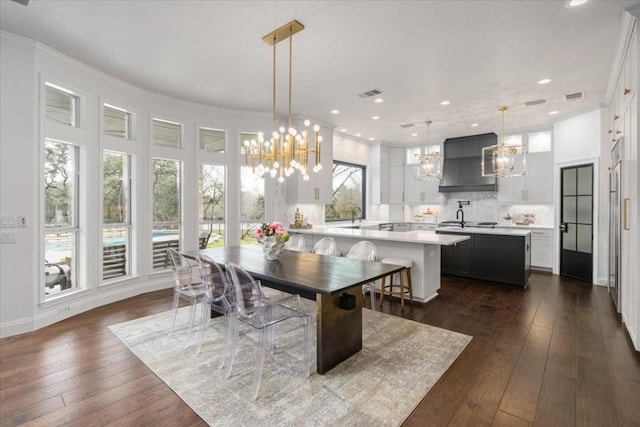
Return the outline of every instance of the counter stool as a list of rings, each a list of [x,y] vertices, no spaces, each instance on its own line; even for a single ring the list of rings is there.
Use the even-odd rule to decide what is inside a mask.
[[[386,286],[386,276],[382,278],[381,287],[380,306],[382,306],[383,300],[388,288],[390,297],[396,295],[400,297],[401,301],[401,306],[404,307],[404,297],[408,292],[410,302],[411,304],[413,299],[411,270],[412,264],[412,260],[403,258],[398,258],[388,257],[381,260],[382,263],[398,265],[405,267],[398,272],[400,281],[399,290],[394,290],[393,275],[391,275],[390,284]],[[406,290],[403,274],[406,274],[407,282]]]

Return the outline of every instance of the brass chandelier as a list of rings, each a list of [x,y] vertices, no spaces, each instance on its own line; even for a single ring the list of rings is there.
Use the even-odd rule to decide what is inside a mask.
[[[263,37],[262,40],[273,47],[273,130],[270,138],[266,139],[263,133],[259,132],[256,139],[244,142],[245,165],[251,166],[254,173],[261,177],[266,174],[272,178],[277,178],[279,182],[283,182],[285,177],[292,175],[297,169],[305,180],[309,180],[310,157],[313,156],[313,171],[317,172],[322,169],[321,159],[321,147],[322,137],[319,133],[320,128],[317,124],[312,127],[309,120],[303,121],[304,128],[300,133],[292,124],[291,106],[292,102],[292,43],[293,35],[303,30],[305,26],[297,20],[293,20]],[[287,127],[282,126],[278,127],[276,117],[276,46],[279,42],[289,39],[288,117]]]
[[[440,152],[432,152],[434,153],[416,154],[415,157],[418,162],[415,171],[415,178],[420,181],[427,180],[435,180],[440,181],[442,177],[441,157]],[[428,141],[430,137],[429,128],[432,121],[426,121],[428,134],[427,139]]]
[[[527,148],[525,144],[506,144],[504,136],[504,114],[507,109],[505,105],[498,109],[502,114],[502,127],[501,142],[496,145],[482,148],[482,160],[481,164],[483,177],[497,176],[498,177],[509,177],[525,175],[526,169],[526,156]]]

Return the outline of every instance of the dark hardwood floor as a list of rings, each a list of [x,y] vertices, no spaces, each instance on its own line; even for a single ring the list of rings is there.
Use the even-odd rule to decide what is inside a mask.
[[[634,351],[605,289],[543,273],[533,273],[526,292],[444,278],[439,298],[427,304],[414,303],[401,313],[399,303],[385,299],[383,311],[474,336],[472,342],[405,422],[405,426],[476,425],[514,426],[640,426],[640,355]],[[34,332],[0,340],[0,425],[92,426],[96,425],[185,426],[206,424],[152,373],[108,330],[106,326],[170,309],[172,289],[139,296],[90,311]]]

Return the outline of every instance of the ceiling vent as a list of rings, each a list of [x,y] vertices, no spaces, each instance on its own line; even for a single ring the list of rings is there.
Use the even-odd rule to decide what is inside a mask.
[[[399,126],[402,128],[409,128],[414,126],[414,124],[412,123],[407,123],[409,124],[403,124]]]
[[[584,98],[584,92],[576,92],[578,93],[569,94],[565,95],[565,101],[571,101],[580,100]]]
[[[358,95],[359,98],[367,98],[376,96],[381,94],[382,92],[381,90],[377,89],[372,89],[372,90],[364,92]]]
[[[525,103],[526,106],[533,106],[542,104],[546,103],[546,100],[544,99],[540,99],[538,100],[530,101]]]

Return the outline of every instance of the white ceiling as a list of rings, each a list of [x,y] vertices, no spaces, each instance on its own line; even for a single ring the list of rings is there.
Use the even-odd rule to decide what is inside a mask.
[[[565,1],[182,1],[31,0],[26,7],[13,1],[0,0],[0,29],[41,42],[99,70],[143,88],[199,103],[245,110],[272,112],[272,49],[260,38],[295,18],[307,27],[293,38],[293,112],[331,123],[351,135],[403,144],[427,139],[426,125],[403,129],[400,125],[431,120],[430,139],[470,135],[501,130],[499,106],[506,105],[505,124],[507,131],[543,126],[561,118],[607,103],[606,92],[615,57],[623,10],[638,1],[593,0],[577,8],[567,8]],[[278,46],[279,86],[278,112],[286,114],[286,80],[287,42]],[[381,105],[356,95],[374,88],[383,91]],[[585,91],[584,100],[566,102],[563,95]],[[545,98],[546,103],[529,108],[526,102]],[[536,83],[544,77],[553,81],[543,86]],[[439,104],[444,99],[452,103],[446,107]],[[339,115],[331,115],[331,109],[340,109]],[[555,117],[548,114],[552,110],[560,111]]]

